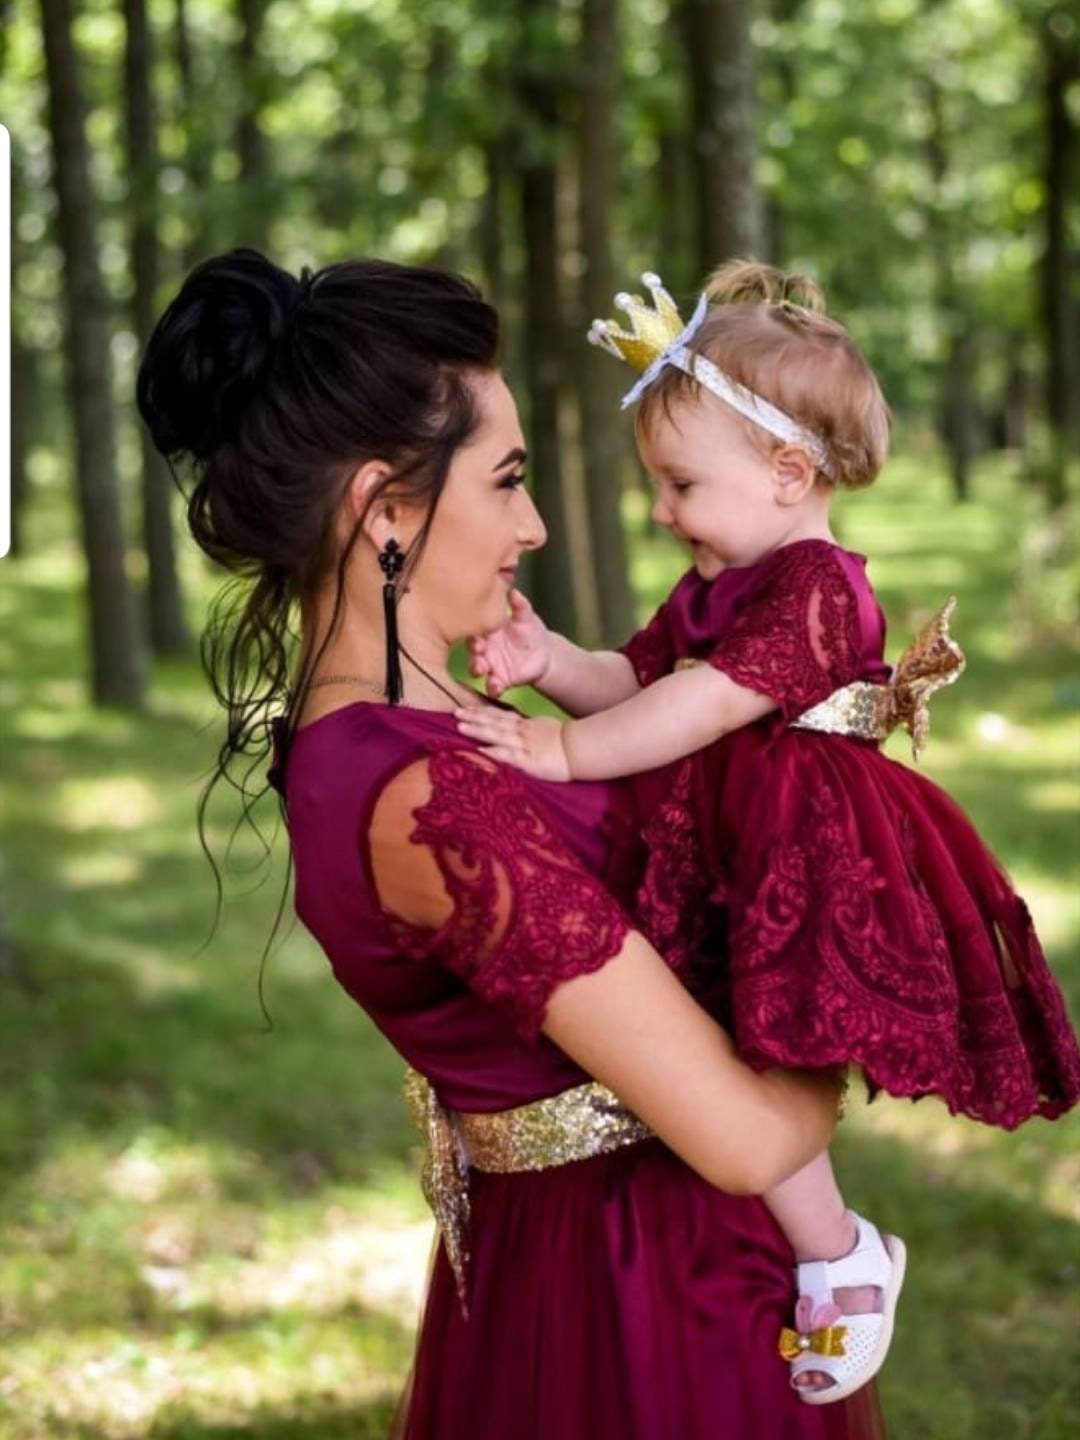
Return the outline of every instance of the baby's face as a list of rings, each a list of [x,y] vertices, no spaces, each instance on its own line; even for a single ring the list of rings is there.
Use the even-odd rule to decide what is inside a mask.
[[[658,412],[645,434],[639,435],[639,452],[657,490],[651,517],[690,546],[695,567],[704,579],[712,579],[726,568],[753,564],[785,539],[791,518],[788,510],[777,502],[776,478],[765,448],[756,448],[726,404],[703,390],[700,395],[672,406],[670,417]]]

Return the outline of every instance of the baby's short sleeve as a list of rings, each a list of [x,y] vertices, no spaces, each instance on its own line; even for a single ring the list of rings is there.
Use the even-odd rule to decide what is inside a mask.
[[[675,660],[675,651],[670,619],[670,601],[665,601],[645,627],[636,632],[618,651],[629,659],[639,683],[643,687],[653,683],[663,676],[672,672]]]
[[[773,699],[786,719],[791,721],[841,687],[858,679],[861,654],[858,597],[833,547],[823,542],[794,546],[790,555],[781,549],[718,644],[708,656],[708,662],[741,686]]]
[[[502,1010],[522,1037],[533,1041],[541,1028],[549,996],[562,982],[597,969],[618,953],[632,927],[621,907],[562,839],[530,793],[523,776],[470,749],[440,748],[407,765],[387,782],[373,810],[368,850],[378,905],[403,957],[436,961],[458,975],[481,998]]]

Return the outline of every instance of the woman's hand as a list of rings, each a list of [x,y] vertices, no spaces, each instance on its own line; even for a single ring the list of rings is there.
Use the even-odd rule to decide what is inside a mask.
[[[486,689],[489,696],[499,698],[505,690],[519,685],[536,684],[544,678],[552,659],[552,635],[523,593],[514,588],[509,595],[510,615],[497,629],[468,639],[471,674],[478,677],[486,676]]]
[[[563,739],[564,723],[552,717],[527,718],[504,711],[490,710],[485,707],[458,708],[455,712],[459,732],[479,742],[482,753],[497,761],[514,766],[537,778],[564,783],[573,779]]]

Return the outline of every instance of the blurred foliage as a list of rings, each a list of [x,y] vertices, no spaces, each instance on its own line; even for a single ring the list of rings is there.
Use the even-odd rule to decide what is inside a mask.
[[[767,199],[775,259],[815,273],[881,374],[890,402],[901,414],[927,417],[935,407],[949,335],[961,323],[978,333],[973,387],[986,439],[1001,438],[1003,398],[1011,369],[1037,377],[1041,367],[1037,272],[1047,202],[1040,27],[1049,22],[1073,44],[1080,29],[1074,9],[1047,0],[775,0],[757,5],[759,177]],[[478,231],[487,186],[484,145],[507,134],[523,145],[552,144],[567,157],[579,70],[574,46],[580,0],[566,0],[553,19],[507,0],[276,0],[266,7],[256,88],[273,160],[256,194],[239,184],[234,133],[244,88],[236,68],[237,19],[228,0],[190,0],[185,7],[194,63],[194,109],[186,111],[175,65],[175,5],[150,0],[162,164],[158,184],[161,239],[173,261],[161,281],[161,303],[173,292],[193,243],[205,254],[243,241],[248,216],[266,215],[274,257],[293,268],[371,252],[407,260],[433,260],[479,273]],[[618,269],[630,282],[642,268],[656,268],[689,289],[701,278],[684,236],[673,252],[658,254],[658,166],[663,135],[685,136],[685,76],[666,0],[625,0],[622,10],[619,219],[613,239]],[[11,130],[26,183],[16,224],[16,311],[21,334],[55,362],[61,331],[56,309],[59,259],[43,107],[43,63],[34,7],[25,6],[8,23],[0,85],[0,114]],[[103,211],[102,260],[117,313],[118,386],[128,398],[135,344],[123,306],[132,284],[125,233],[128,186],[118,105],[124,25],[115,0],[82,0],[75,30],[86,70],[96,185]],[[565,133],[530,136],[519,102],[520,79],[530,68],[555,66],[563,79]],[[943,309],[934,253],[944,243],[957,314]],[[1068,209],[1069,248],[1080,254],[1080,186]],[[195,190],[189,170],[196,151],[210,155],[210,179]],[[505,227],[509,274],[521,273],[521,236]],[[571,278],[582,269],[570,226],[561,262]],[[930,140],[940,145],[945,174],[934,179]],[[1072,119],[1080,118],[1079,80],[1067,95]]]

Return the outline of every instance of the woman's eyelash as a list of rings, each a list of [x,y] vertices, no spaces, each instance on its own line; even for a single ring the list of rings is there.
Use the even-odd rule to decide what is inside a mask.
[[[523,484],[527,476],[527,471],[523,469],[507,476],[499,482],[498,488],[506,488],[513,489]]]

